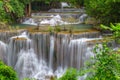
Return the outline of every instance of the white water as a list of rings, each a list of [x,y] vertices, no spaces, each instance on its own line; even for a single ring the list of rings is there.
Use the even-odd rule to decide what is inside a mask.
[[[67,2],[61,2],[61,8],[68,7],[70,7],[70,4],[69,6]]]
[[[70,41],[69,48],[69,52],[71,53],[69,53],[71,57],[70,58],[70,65],[71,67],[75,67],[75,68],[79,69],[84,66],[85,60],[91,57],[92,57],[93,54],[91,50],[89,50],[93,48],[92,47],[88,47],[87,42],[88,41],[93,40],[95,39],[80,38],[82,39],[75,39]]]
[[[54,36],[51,36],[50,39],[50,47],[49,60],[49,69],[54,69],[52,68],[53,66],[53,61],[54,57],[53,59],[54,53],[54,43],[55,39],[54,41]]]
[[[92,47],[91,47],[87,45],[88,41],[94,40],[100,38],[84,38],[74,39],[74,38],[67,35],[62,36],[60,35],[55,36],[46,34],[34,35],[32,39],[29,34],[29,37],[26,32],[24,32],[20,35],[11,37],[9,41],[8,46],[5,43],[1,42],[0,43],[0,48],[1,52],[3,50],[3,52],[0,53],[0,58],[5,59],[7,59],[8,65],[12,66],[17,72],[19,76],[20,79],[23,80],[23,78],[34,78],[38,80],[48,80],[52,77],[56,77],[55,76],[58,78],[62,76],[63,75],[67,68],[72,67],[79,69],[85,65],[84,62],[92,56],[94,56],[92,52]],[[6,53],[7,53],[8,58],[4,57],[6,56]],[[34,43],[32,42],[34,41],[33,39],[36,39]],[[6,46],[9,49],[7,50],[6,50]],[[25,39],[20,39],[20,38],[24,38]],[[35,44],[34,46],[33,48],[33,44]],[[80,80],[84,80],[82,79],[80,78]],[[5,52],[4,51],[7,51],[7,52],[3,53]]]
[[[35,19],[30,18],[26,20],[21,24],[24,24],[33,25],[37,25],[37,23],[33,20]]]
[[[86,14],[82,14],[79,18],[79,22],[82,23],[84,23],[86,18],[89,16]]]
[[[26,51],[22,50],[21,49],[20,53],[18,53],[17,57],[18,55],[18,60],[16,62],[15,69],[20,77],[21,80],[23,80],[23,78],[32,78],[37,72],[39,68],[38,63],[38,61],[36,55],[33,50],[34,49],[30,49]]]
[[[68,24],[68,22],[63,21],[60,15],[56,15],[56,16],[51,15],[50,17],[51,17],[50,21],[49,19],[43,19],[42,21],[36,22],[35,23],[35,19],[31,18],[22,23],[23,24],[36,25],[38,25],[38,23],[41,25],[47,25],[54,26],[59,25]]]
[[[7,52],[6,54],[7,48],[7,44],[3,43],[5,42],[0,41],[0,60],[4,61],[6,64],[7,60]]]
[[[22,24],[26,24],[33,25],[37,26],[39,22],[39,25],[43,26],[46,25],[55,26],[60,25],[64,25],[73,24],[77,24],[82,23],[80,21],[76,22],[71,22],[63,21],[61,16],[58,14],[54,16],[52,15],[47,17],[51,17],[51,19],[46,19],[45,17],[42,21],[40,20],[39,20],[36,22],[35,23],[36,19],[32,18],[29,19],[22,23]],[[85,17],[82,17],[79,19],[83,18]]]

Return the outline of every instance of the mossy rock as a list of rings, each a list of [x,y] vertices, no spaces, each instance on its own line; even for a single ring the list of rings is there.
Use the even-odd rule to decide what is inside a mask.
[[[8,29],[8,25],[6,23],[2,22],[0,22],[0,29],[4,30],[7,29]]]

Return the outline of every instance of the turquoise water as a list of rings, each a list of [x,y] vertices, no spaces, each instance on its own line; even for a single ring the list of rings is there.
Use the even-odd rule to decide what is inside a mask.
[[[12,24],[11,26],[15,28],[17,27],[21,28],[34,27],[36,26],[25,24]]]
[[[93,25],[87,24],[73,24],[71,25],[65,25],[68,26],[73,27],[75,29],[92,29],[93,27]]]
[[[71,27],[75,29],[92,29],[94,27],[92,25],[88,24],[72,24],[70,25],[61,25],[63,28],[63,26],[67,27]],[[14,27],[25,28],[32,27],[36,27],[32,25],[22,24],[13,24],[10,26]],[[42,27],[44,27],[43,25]]]

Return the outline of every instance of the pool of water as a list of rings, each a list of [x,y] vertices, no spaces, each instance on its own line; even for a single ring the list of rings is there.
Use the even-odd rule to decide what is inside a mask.
[[[61,25],[62,27],[66,26],[64,27],[71,27],[75,29],[93,29],[93,25],[87,24],[72,24],[68,25]],[[21,29],[22,28],[37,27],[33,25],[23,24],[12,24],[11,26],[15,28],[18,27]],[[49,27],[47,26],[41,26],[44,27]]]
[[[73,24],[69,25],[64,25],[67,27],[73,27],[75,29],[93,29],[93,25],[87,24]]]

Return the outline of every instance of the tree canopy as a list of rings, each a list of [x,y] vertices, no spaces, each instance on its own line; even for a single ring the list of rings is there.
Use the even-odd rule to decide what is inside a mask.
[[[52,2],[57,2],[55,1],[62,2],[67,2],[71,3],[75,5],[79,5],[79,2],[82,6],[84,0],[78,1],[80,0],[0,0],[0,21],[5,22],[11,23],[12,22],[16,22],[17,20],[18,19],[24,16],[25,11],[23,10],[25,10],[25,6],[29,3],[33,1],[41,1],[45,3],[46,4],[50,4]]]
[[[108,24],[111,22],[114,23],[116,23],[120,21],[120,15],[119,17],[120,13],[120,0],[85,0],[85,4],[86,10],[88,14],[89,15],[95,18],[101,22],[101,23]]]
[[[9,23],[20,17],[22,17],[24,14],[24,4],[20,2],[18,1],[20,0],[1,0],[0,3],[0,13],[1,17],[0,15],[0,21],[5,22],[9,22]]]
[[[25,10],[25,6],[29,3],[35,1],[41,1],[45,3],[46,4],[50,4],[52,2],[67,2],[72,4],[78,7],[83,6],[84,2],[85,3],[86,11],[88,14],[89,15],[95,18],[101,22],[101,23],[108,24],[111,22],[114,23],[116,23],[120,21],[120,0],[0,0],[0,21],[5,22],[11,23],[12,22],[16,22],[17,20],[18,19],[24,16],[25,11],[23,10]]]

